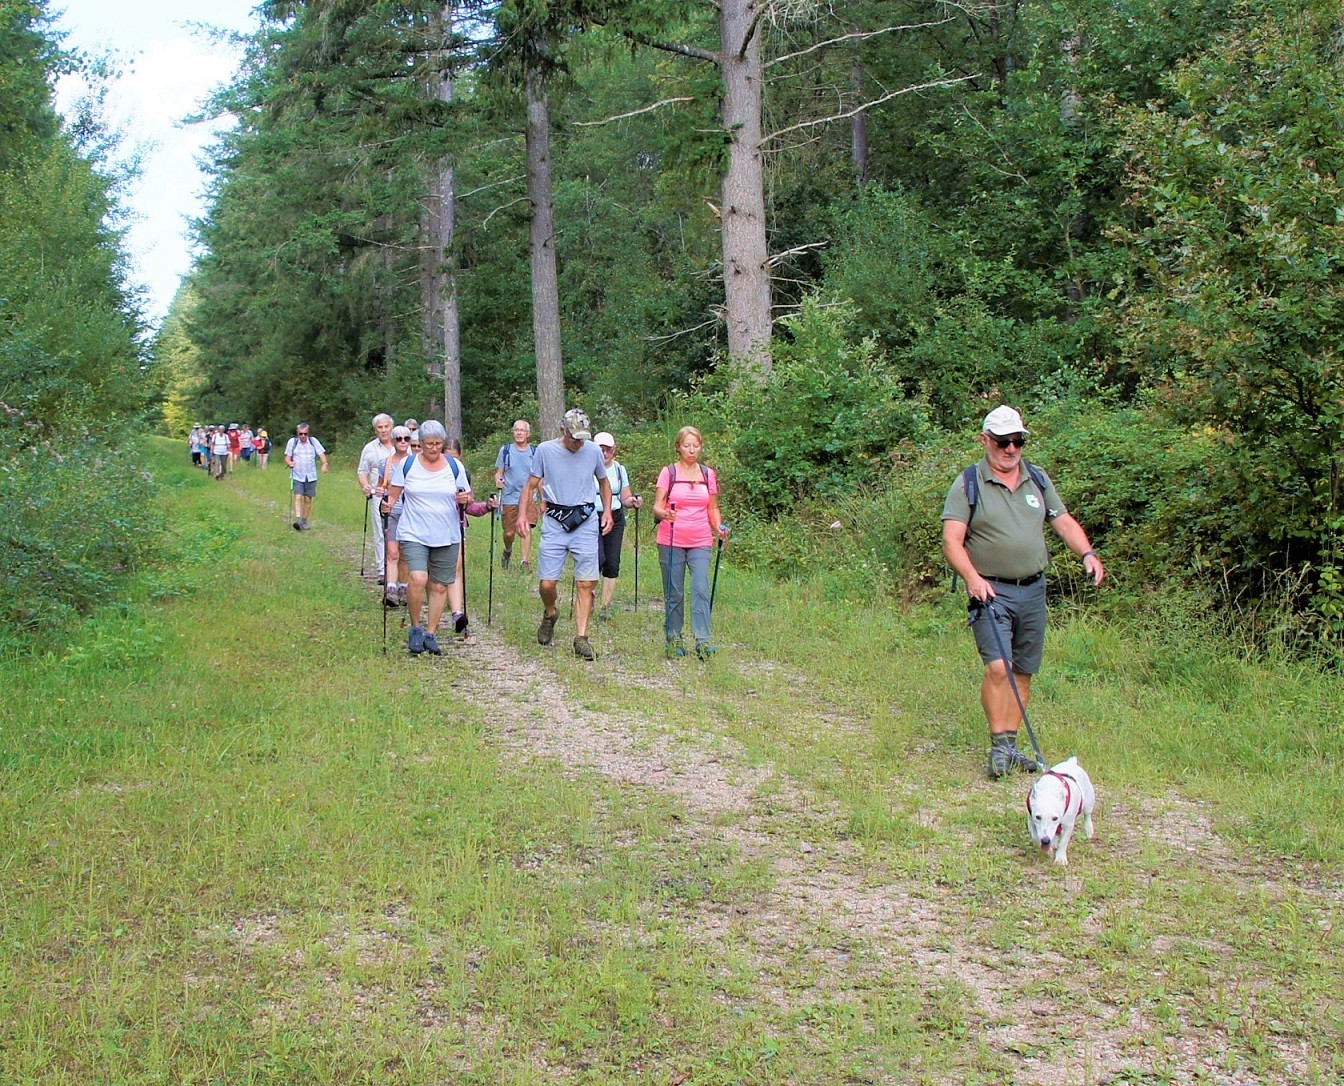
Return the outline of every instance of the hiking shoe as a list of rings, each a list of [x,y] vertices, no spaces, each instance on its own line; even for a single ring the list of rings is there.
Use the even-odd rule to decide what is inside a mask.
[[[430,631],[424,634],[422,643],[423,651],[437,656],[442,655],[442,651],[437,641],[435,634]]]
[[[556,615],[544,616],[538,628],[537,635],[537,640],[540,645],[548,645],[552,642],[554,630],[558,616],[558,611]]]
[[[394,609],[400,606],[395,588],[389,588],[384,592],[383,604],[386,609]]]
[[[718,651],[716,646],[707,641],[698,641],[695,646],[695,653],[698,658],[703,659],[707,659]]]
[[[425,638],[426,636],[424,628],[413,624],[409,629],[408,644],[408,650],[410,654],[415,655],[422,653],[425,649]]]
[[[1013,747],[1008,747],[1009,769],[1014,769],[1021,772],[1030,773],[1038,772],[1040,767],[1033,758]]]
[[[520,562],[520,570],[525,574],[530,573],[531,567],[528,560],[525,559]]]
[[[452,617],[455,632],[459,634],[463,633],[467,628],[469,621],[467,614],[464,612],[453,612]]]
[[[613,611],[612,606],[609,605],[601,607],[598,611],[597,616],[599,622],[607,622],[611,620]]]
[[[398,584],[396,590],[398,606],[408,606],[408,586],[405,584]]]
[[[670,659],[675,658],[685,657],[687,653],[684,645],[680,638],[667,638],[665,646],[665,656]]]
[[[302,522],[300,518],[295,518],[292,524],[294,530],[298,531],[302,531]]]
[[[504,550],[502,554],[501,563],[501,569],[507,570],[509,567],[511,559],[511,550]]]
[[[308,523],[306,518],[299,518],[299,530],[304,531],[309,530],[310,527]]]
[[[591,662],[595,660],[595,652],[587,637],[583,636],[577,636],[573,642],[573,648],[575,655],[587,661]]]

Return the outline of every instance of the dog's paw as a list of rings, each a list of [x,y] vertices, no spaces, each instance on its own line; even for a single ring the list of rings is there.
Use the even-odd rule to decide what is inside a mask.
[[[1085,821],[1085,832],[1086,836],[1089,840],[1094,838],[1095,834],[1095,830],[1092,818],[1088,816]]]
[[[1067,866],[1068,860],[1066,852],[1060,850],[1055,852],[1054,861],[1055,864],[1061,866]]]

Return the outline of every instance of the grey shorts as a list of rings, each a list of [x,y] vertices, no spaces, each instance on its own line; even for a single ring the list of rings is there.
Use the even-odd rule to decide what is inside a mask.
[[[409,541],[399,541],[401,555],[410,573],[427,573],[431,582],[443,585],[453,584],[455,580],[459,543],[443,546],[431,547],[421,543]]]
[[[293,494],[311,498],[315,497],[317,490],[317,479],[305,481],[293,480]]]
[[[971,625],[982,661],[987,664],[1000,660],[1005,651],[1010,655],[1014,671],[1032,676],[1039,671],[1042,662],[1047,621],[1046,583],[1043,577],[1032,585],[1018,586],[991,581],[996,594],[992,613],[972,600],[970,605]]]
[[[397,544],[396,534],[399,526],[400,513],[394,515],[390,514],[384,518],[385,524],[385,541],[388,543]]]
[[[601,512],[600,507],[586,521],[572,532],[567,532],[551,518],[543,517],[542,535],[538,550],[538,576],[541,581],[557,581],[562,578],[567,555],[574,555],[574,575],[577,581],[595,581],[599,579],[599,545]]]

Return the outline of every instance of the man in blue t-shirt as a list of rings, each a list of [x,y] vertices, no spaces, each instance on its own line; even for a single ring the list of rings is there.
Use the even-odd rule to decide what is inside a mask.
[[[613,524],[611,509],[612,491],[602,453],[592,441],[589,417],[580,409],[571,409],[564,414],[558,439],[542,443],[536,451],[530,476],[522,490],[517,532],[525,541],[533,530],[529,517],[534,489],[539,489],[546,504],[546,518],[538,554],[539,591],[545,610],[536,638],[543,646],[551,643],[557,616],[557,587],[568,555],[574,556],[576,634],[573,645],[575,654],[591,662],[596,656],[586,634],[599,574],[598,535],[610,532]],[[600,520],[594,498],[594,479],[597,483],[601,509]]]
[[[519,504],[524,487],[531,475],[536,446],[530,444],[531,426],[526,419],[517,419],[512,427],[513,443],[502,446],[497,457],[495,468],[495,486],[501,491],[500,502],[503,537],[503,550],[501,568],[507,569],[510,564],[514,539],[518,534]],[[521,567],[524,572],[529,571],[530,534],[523,534],[521,548]],[[529,503],[533,510],[529,527],[536,527],[539,502]]]

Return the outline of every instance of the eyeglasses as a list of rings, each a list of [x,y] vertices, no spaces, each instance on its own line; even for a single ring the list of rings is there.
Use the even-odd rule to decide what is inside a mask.
[[[411,440],[407,437],[395,437],[393,440],[397,442],[407,441]]]
[[[418,442],[411,442],[411,447],[419,449],[422,445]]]
[[[1027,435],[1019,434],[1006,437],[1002,437],[994,436],[992,439],[999,449],[1006,449],[1011,446],[1017,448],[1024,448],[1027,443]]]

